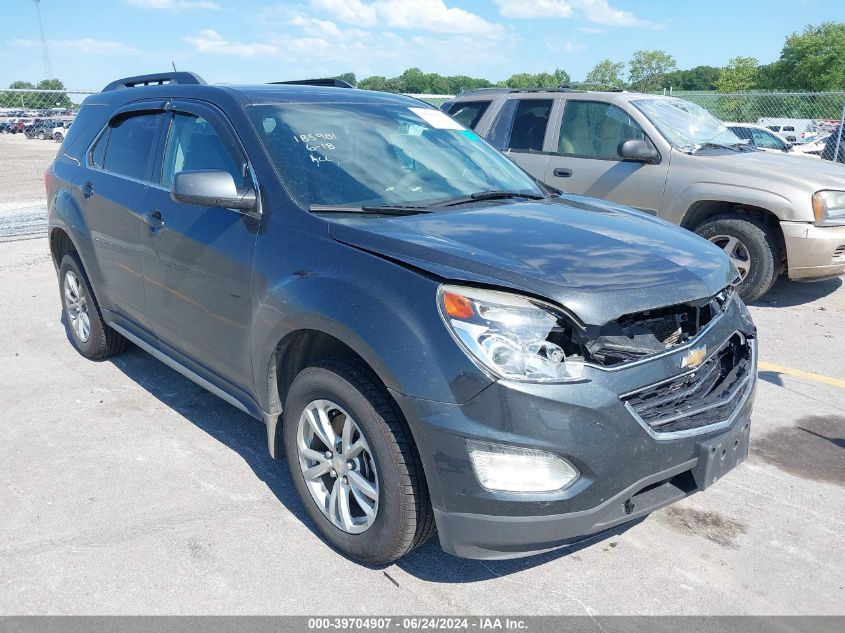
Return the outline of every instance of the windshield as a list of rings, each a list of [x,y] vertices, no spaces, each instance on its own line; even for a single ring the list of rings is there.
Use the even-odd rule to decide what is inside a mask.
[[[284,103],[252,106],[246,108],[279,174],[295,198],[306,208],[316,205],[395,205],[422,206],[487,191],[510,191],[542,196],[542,192],[530,177],[476,135],[451,119],[441,111],[423,106],[363,103]]]
[[[720,121],[699,105],[677,98],[658,98],[653,99],[641,99],[633,101],[634,105],[649,119],[673,147],[686,151],[695,151],[704,145],[711,144],[729,147],[741,143],[740,139]]]

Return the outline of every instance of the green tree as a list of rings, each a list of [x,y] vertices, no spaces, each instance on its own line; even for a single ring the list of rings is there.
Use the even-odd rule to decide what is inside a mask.
[[[674,90],[689,91],[712,91],[716,90],[716,83],[721,73],[721,69],[716,67],[703,65],[686,70],[676,70],[666,74],[664,80],[664,84]]]
[[[359,82],[357,87],[367,90],[382,91],[387,91],[388,85],[387,79],[383,76],[372,76],[363,79]]]
[[[358,84],[355,73],[353,72],[346,72],[331,78],[345,81],[353,86],[357,86]]]
[[[11,83],[9,87],[11,89],[34,89],[35,85],[30,82],[18,80]]]
[[[824,91],[833,91],[845,89],[845,23],[826,22],[819,25],[808,25],[801,34],[794,33],[788,37],[774,69],[774,79],[780,89],[789,90]]]
[[[624,87],[625,83],[621,76],[625,67],[625,62],[614,62],[610,59],[603,59],[594,66],[587,74],[584,81],[585,84],[594,85],[600,87],[607,87],[620,88]]]
[[[629,73],[629,84],[635,90],[643,92],[653,91],[664,87],[665,76],[676,69],[677,65],[675,60],[670,54],[660,50],[639,50],[634,53],[628,65]]]
[[[57,79],[40,80],[37,85],[26,81],[15,81],[10,84],[10,89],[21,90],[32,90],[32,92],[14,92],[0,93],[0,107],[31,109],[48,109],[56,107],[69,108],[75,106],[65,92],[41,93],[36,90],[42,90],[65,91],[64,83]]]
[[[717,90],[722,93],[743,92],[749,91],[755,87],[759,69],[759,63],[757,59],[753,57],[740,57],[731,58],[726,66],[722,70],[716,84]]]

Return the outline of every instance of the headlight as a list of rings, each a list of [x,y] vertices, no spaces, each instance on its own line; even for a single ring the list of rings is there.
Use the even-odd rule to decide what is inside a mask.
[[[444,319],[455,337],[471,356],[498,376],[512,380],[531,382],[562,382],[580,379],[582,364],[567,362],[562,346],[548,339],[551,332],[560,329],[558,325],[562,315],[555,313],[552,308],[530,299],[509,293],[454,286],[441,286],[438,298],[439,308]]]
[[[812,197],[812,205],[817,225],[845,223],[845,191],[823,190],[815,193]]]
[[[466,440],[467,449],[478,481],[486,490],[516,492],[551,492],[561,490],[571,485],[579,476],[578,470],[563,458],[548,452],[476,441]]]

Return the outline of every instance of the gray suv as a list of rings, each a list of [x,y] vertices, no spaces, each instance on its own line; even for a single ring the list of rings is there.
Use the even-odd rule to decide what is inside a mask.
[[[172,73],[120,79],[86,100],[46,175],[50,243],[69,340],[84,357],[97,360],[119,353],[129,341],[266,425],[270,454],[286,463],[312,524],[329,543],[356,560],[379,564],[395,560],[437,532],[443,549],[459,556],[497,559],[552,549],[637,518],[711,485],[746,456],[756,377],[756,329],[733,287],[738,272],[721,250],[689,232],[620,205],[552,192],[441,111],[407,97],[325,85],[210,86],[191,73]]]
[[[794,160],[789,157],[754,150],[700,106],[682,99],[625,92],[574,91],[569,89],[535,90],[483,89],[465,92],[441,107],[458,121],[475,130],[533,176],[554,187],[572,193],[601,198],[631,206],[688,228],[721,247],[732,259],[743,277],[738,290],[747,303],[761,297],[784,271],[792,280],[817,280],[845,274],[845,170],[836,164]]]

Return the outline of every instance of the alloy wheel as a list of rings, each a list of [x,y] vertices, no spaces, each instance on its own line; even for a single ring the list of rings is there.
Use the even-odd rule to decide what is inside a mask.
[[[359,534],[371,527],[377,515],[379,500],[379,488],[375,462],[370,448],[360,428],[350,414],[337,404],[329,400],[319,399],[310,402],[304,409],[299,419],[296,440],[299,465],[307,487],[313,499],[319,508],[335,527],[349,534]]]
[[[64,282],[64,291],[66,311],[70,324],[71,328],[80,342],[84,343],[88,341],[90,334],[90,319],[88,311],[88,302],[85,293],[84,287],[78,277],[72,270],[68,270],[65,275]]]
[[[725,252],[737,268],[741,276],[741,280],[745,280],[750,270],[751,260],[750,254],[745,244],[735,236],[725,235],[716,235],[709,238],[709,241],[713,243]]]

